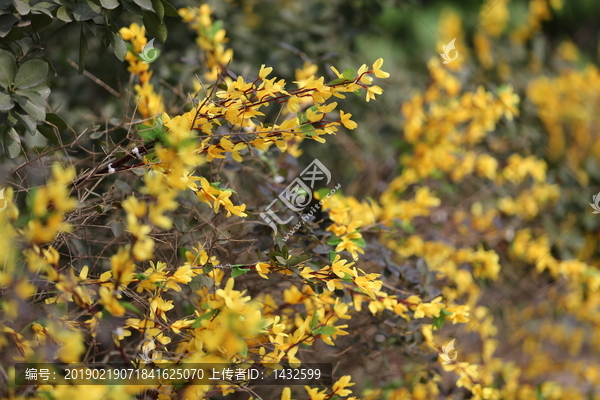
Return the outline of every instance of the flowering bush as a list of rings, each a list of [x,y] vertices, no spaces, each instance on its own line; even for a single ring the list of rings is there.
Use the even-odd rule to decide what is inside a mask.
[[[165,1],[92,1],[76,6],[41,2],[33,5],[18,0],[2,8],[4,15],[32,24],[11,24],[0,42],[0,112],[7,179],[0,210],[0,349],[2,398],[203,399],[243,392],[250,398],[369,399],[597,399],[599,383],[598,305],[600,298],[596,221],[579,189],[595,178],[598,69],[590,63],[576,68],[581,56],[573,42],[562,42],[550,55],[558,71],[541,75],[542,60],[528,45],[543,35],[543,24],[564,8],[561,1],[530,0],[526,20],[511,23],[510,1],[485,1],[474,29],[465,35],[460,14],[449,9],[441,13],[437,49],[453,41],[459,56],[452,62],[434,55],[427,62],[427,82],[391,107],[401,115],[386,124],[399,123],[392,173],[375,177],[378,184],[364,196],[343,183],[309,188],[298,179],[312,142],[333,149],[333,139],[362,129],[361,103],[384,104],[396,75],[381,56],[354,68],[323,68],[307,57],[291,79],[281,77],[268,65],[240,71],[225,25],[208,4],[177,9]],[[84,72],[89,32],[106,29],[103,45],[111,45],[131,77],[120,93],[87,71],[88,76],[122,102],[124,115],[77,133],[45,101],[53,96],[45,82],[50,65],[35,45],[21,55],[15,50],[20,34],[34,34],[45,18],[81,22],[79,71]],[[263,387],[223,381],[214,384],[187,379],[183,384],[95,385],[16,384],[16,363],[123,363],[132,367],[201,364],[259,367],[271,372],[283,364],[334,363],[334,378],[330,385]],[[147,57],[151,36],[166,42],[166,15],[193,34],[200,67],[181,74],[190,90],[176,101],[183,89],[161,79],[161,61],[170,54],[165,46],[154,64]],[[260,6],[245,6],[243,13],[249,30],[260,22]],[[320,156],[321,174],[343,181],[335,163]],[[142,19],[117,29],[118,13],[124,9]],[[286,202],[269,213],[297,218],[268,220],[265,213],[278,199]],[[514,68],[524,68],[527,79],[514,78]],[[295,1],[281,8],[294,11]],[[544,150],[535,145],[547,137]],[[105,26],[94,21],[104,14]]]

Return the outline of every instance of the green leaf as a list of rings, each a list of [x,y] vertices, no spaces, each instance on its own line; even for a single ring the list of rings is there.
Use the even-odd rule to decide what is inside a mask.
[[[321,266],[318,262],[308,261],[307,264],[312,270],[316,271],[320,271],[321,267]]]
[[[366,243],[364,239],[364,238],[360,237],[362,238],[352,239],[351,242],[352,242],[358,245],[358,246],[362,248],[366,247]]]
[[[36,128],[36,124],[32,117],[28,115],[24,114],[20,114],[19,112],[14,112],[13,110],[12,114],[16,119],[24,125],[29,133],[34,134],[35,134]]]
[[[352,68],[348,68],[342,72],[342,76],[346,79],[350,81],[354,81],[356,71]]]
[[[280,256],[276,256],[275,258],[279,264],[284,265],[288,264],[287,263],[287,260],[284,258]]]
[[[327,84],[329,86],[340,84],[346,82],[348,82],[348,80],[344,78],[338,78],[332,81]]]
[[[58,8],[56,15],[56,17],[64,22],[70,22],[73,20],[73,16],[71,12],[72,11],[66,8],[68,7],[62,6]]]
[[[315,329],[318,324],[318,314],[315,309],[313,316],[313,317],[309,326],[312,332]]]
[[[83,74],[83,72],[85,68],[85,61],[87,57],[88,51],[88,47],[87,40],[84,33],[83,29],[83,25],[82,23],[80,34],[79,57],[79,67],[78,71],[79,75]]]
[[[150,11],[154,11],[153,7],[152,6],[152,1],[150,0],[134,0],[134,2],[144,10]]]
[[[55,144],[59,144],[59,141],[55,131],[54,132],[54,128],[46,126],[41,125],[36,128],[46,139],[48,139],[51,143]]]
[[[53,18],[51,11],[55,9],[58,5],[46,2],[41,2],[36,4],[30,9],[34,12],[40,13],[44,13],[45,14],[51,18]]]
[[[311,255],[301,255],[299,256],[293,256],[289,259],[287,261],[287,265],[291,267],[295,266],[311,258]]]
[[[126,309],[127,309],[134,312],[139,315],[142,316],[145,314],[131,303],[127,301],[120,301],[119,303]]]
[[[15,76],[16,70],[16,62],[13,56],[10,52],[4,50],[0,50],[0,86],[6,90],[12,82]]]
[[[297,112],[297,117],[299,121],[299,125],[300,123],[301,125],[307,122],[308,122],[308,117],[307,119],[306,113],[301,112]]]
[[[7,94],[0,92],[0,111],[7,111],[13,108],[14,106],[14,102],[12,98]]]
[[[29,115],[36,120],[44,120],[46,116],[45,111],[45,107],[40,106],[36,104],[29,100],[27,100],[27,102],[23,105],[21,105],[21,108]]]
[[[187,226],[186,221],[183,217],[179,212],[175,211],[172,216],[173,222],[176,228],[179,232],[184,233],[188,231],[188,227]]]
[[[162,4],[161,0],[151,0],[152,6],[160,22],[163,22],[163,20],[165,13],[164,5]]]
[[[306,135],[311,136],[315,134],[315,130],[316,128],[311,124],[309,124],[305,123],[300,126],[301,131],[306,134]]]
[[[203,287],[209,287],[213,286],[214,282],[210,277],[200,274],[202,275],[197,275],[193,277],[191,281],[188,284],[191,290],[195,292]]]
[[[14,6],[17,11],[20,15],[27,15],[31,11],[31,7],[25,2],[21,0],[12,0]]]
[[[446,315],[444,316],[452,315],[453,313],[448,311],[444,309],[441,309],[441,314]]]
[[[4,140],[4,147],[6,151],[9,158],[13,159],[18,156],[21,150],[20,144],[20,140],[16,140],[11,136],[15,136],[18,138],[18,136],[14,128],[10,128],[9,133],[5,135]]]
[[[151,13],[147,12],[143,12],[143,17],[142,17],[144,25],[150,36],[157,38],[161,43],[165,43],[167,36],[167,29],[166,25],[159,20],[156,14]]]
[[[325,335],[331,335],[336,333],[338,329],[332,326],[322,326],[312,331],[314,332],[311,332],[316,335],[318,334]]]
[[[441,312],[440,315],[437,317],[433,318],[433,325],[436,329],[440,329],[444,326],[445,322],[445,317]]]
[[[83,22],[85,27],[86,26],[89,29],[92,34],[92,35],[96,36],[97,34],[97,30],[96,23],[91,19]]]
[[[163,4],[165,12],[165,15],[171,17],[178,17],[179,15],[177,10],[175,7],[165,0],[161,0],[161,1]]]
[[[30,89],[15,90],[15,94],[24,97],[36,105],[43,108],[45,107],[45,104],[43,94],[44,94],[30,88]]]
[[[119,189],[125,193],[130,193],[132,190],[132,188],[125,182],[121,180],[117,179],[115,182],[115,184]]]
[[[334,246],[342,242],[342,239],[338,237],[334,236],[331,236],[327,241],[326,243],[329,245]]]
[[[57,127],[60,131],[61,130],[67,129],[67,125],[63,119],[56,114],[52,113],[47,113],[46,116],[46,120]]]
[[[113,47],[115,56],[121,61],[124,61],[127,53],[127,47],[125,43],[125,42],[120,35],[113,32],[111,32],[111,35],[110,40]]]
[[[337,255],[337,253],[333,251],[330,251],[329,254],[329,258],[330,262],[334,263],[335,258]]]
[[[100,0],[100,4],[101,4],[103,8],[107,9],[111,9],[111,10],[119,6],[119,2],[116,0]]]
[[[198,328],[202,326],[201,321],[212,318],[219,310],[217,309],[215,309],[195,319],[194,323],[191,326],[191,328]]]
[[[14,80],[16,88],[21,89],[29,88],[40,84],[45,81],[48,71],[48,64],[44,61],[35,59],[37,60],[30,60],[21,65],[17,72]]]
[[[144,125],[139,125],[135,128],[138,128],[138,133],[143,139],[148,140],[153,140],[158,138],[162,135],[163,131],[162,128],[154,128]]]
[[[72,11],[75,21],[86,21],[101,15],[101,7],[88,0],[81,0],[76,2],[74,7]]]
[[[232,269],[231,276],[234,278],[236,278],[250,271],[250,269],[244,269],[237,267],[233,267]]]
[[[115,237],[116,238],[120,237],[123,233],[125,229],[125,226],[121,221],[117,220],[113,220],[108,223],[108,224],[111,229],[112,232]]]

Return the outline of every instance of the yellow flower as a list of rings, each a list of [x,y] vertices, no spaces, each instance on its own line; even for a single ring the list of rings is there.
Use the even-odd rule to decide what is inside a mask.
[[[100,302],[110,314],[117,317],[125,315],[125,309],[119,302],[117,298],[115,293],[108,288],[103,286],[99,288],[99,293],[101,298]]]
[[[335,394],[342,397],[348,396],[352,391],[348,389],[346,389],[347,387],[355,385],[355,384],[350,382],[351,378],[351,376],[349,375],[345,375],[340,378],[337,382],[335,382],[332,388],[334,394]]]
[[[383,58],[378,58],[373,65],[373,72],[377,78],[380,78],[384,79],[390,77],[389,73],[386,72],[381,70],[381,66],[382,66],[384,61]]]
[[[340,110],[340,121],[347,129],[351,129],[352,130],[356,128],[358,126],[356,122],[355,122],[349,119],[353,115],[349,113],[346,113],[342,110]]]

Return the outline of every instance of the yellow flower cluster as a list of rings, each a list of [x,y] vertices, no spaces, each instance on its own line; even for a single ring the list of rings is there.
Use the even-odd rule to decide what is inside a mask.
[[[211,17],[213,12],[212,8],[207,4],[203,4],[198,7],[191,7],[183,8],[178,11],[183,21],[189,24],[196,31],[197,35],[196,41],[198,45],[204,52],[205,58],[203,64],[209,69],[203,76],[209,82],[215,82],[220,74],[233,58],[233,50],[225,48],[224,44],[227,43],[226,32],[222,27],[222,21],[213,21]],[[200,89],[199,82],[193,82],[197,93]]]
[[[137,54],[142,53],[143,48],[148,42],[145,36],[145,27],[140,27],[137,23],[133,23],[128,27],[121,28],[120,33],[123,39],[130,42],[133,49],[133,53],[130,49],[127,53],[125,59],[129,64],[128,71],[138,76],[139,82],[134,87],[138,97],[136,98],[138,110],[144,119],[152,118],[164,112],[164,107],[162,95],[157,94],[154,90],[154,86],[149,82],[152,75],[149,63],[144,63]]]

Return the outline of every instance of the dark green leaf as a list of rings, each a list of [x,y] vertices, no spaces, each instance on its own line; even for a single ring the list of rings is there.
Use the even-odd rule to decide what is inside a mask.
[[[0,111],[7,111],[13,108],[14,106],[14,102],[9,95],[4,93],[0,92]]]
[[[113,9],[119,6],[119,2],[116,0],[100,0],[100,4],[101,4],[103,8],[110,9],[112,10]]]
[[[9,132],[10,134],[5,135],[4,140],[4,147],[6,151],[9,158],[12,159],[18,156],[21,150],[20,141],[14,140],[12,136],[18,137],[14,128],[10,128]]]
[[[70,22],[73,20],[73,16],[71,12],[72,11],[66,8],[68,7],[62,6],[58,8],[56,15],[56,17],[64,22]]]
[[[188,228],[186,222],[183,217],[179,212],[175,211],[172,218],[175,226],[178,231],[183,233],[187,232]]]
[[[23,114],[18,113],[20,112],[15,112],[13,111],[12,115],[20,122],[24,125],[29,133],[34,134],[36,130],[36,124],[34,120],[29,115]]]
[[[159,0],[151,0],[152,4],[152,6],[160,22],[163,22],[164,14],[165,16],[165,11],[163,3]]]
[[[302,255],[300,256],[293,256],[288,260],[287,261],[287,265],[291,267],[295,266],[311,258],[311,255]]]
[[[32,27],[37,31],[41,32],[42,31],[49,25],[52,23],[54,17],[53,17],[51,13],[48,13],[52,16],[48,16],[47,14],[37,13],[39,14],[31,14],[30,17]]]
[[[166,25],[159,20],[156,14],[151,13],[147,12],[143,12],[143,21],[144,25],[150,36],[152,36],[159,40],[162,43],[164,43],[167,37],[167,29]]]
[[[287,263],[287,260],[284,258],[280,256],[276,256],[275,258],[279,264],[284,265],[288,264]]]
[[[162,1],[164,7],[165,15],[171,17],[178,17],[179,15],[177,10],[175,7],[165,0],[161,0],[161,3]]]
[[[79,67],[78,72],[80,75],[84,73],[83,72],[85,68],[85,61],[87,57],[88,51],[87,39],[86,39],[82,26],[80,33],[79,59]]]
[[[121,180],[117,179],[115,182],[115,184],[119,189],[125,193],[130,193],[132,190],[132,188],[125,182]]]
[[[16,70],[16,62],[13,56],[10,52],[4,50],[0,50],[0,86],[5,89],[12,83],[15,76]]]
[[[75,21],[85,21],[101,15],[101,8],[92,2],[83,0],[85,1],[78,1],[72,11]]]
[[[113,47],[115,56],[121,61],[124,61],[127,53],[127,47],[125,43],[125,42],[120,35],[113,32],[111,32],[111,36],[110,40]]]
[[[330,251],[329,254],[329,258],[330,262],[334,263],[335,258],[337,255],[337,253],[333,251]]]
[[[86,26],[95,37],[97,34],[97,30],[96,23],[92,20],[91,19],[89,20],[84,21],[84,26]]]
[[[12,0],[14,6],[17,11],[20,15],[27,15],[31,11],[31,7],[25,2],[21,0]]]
[[[42,83],[45,81],[48,71],[48,64],[44,61],[36,59],[27,61],[18,69],[14,80],[16,89],[25,89]]]
[[[47,126],[39,125],[41,126],[37,126],[37,130],[46,138],[51,142],[54,144],[59,144],[59,141],[55,131],[54,128]]]
[[[7,36],[11,31],[15,23],[16,24],[19,20],[19,18],[15,17],[12,13],[10,14],[0,15],[0,37],[3,38]]]
[[[192,279],[188,284],[191,290],[195,292],[199,290],[203,287],[209,287],[213,286],[214,282],[210,277],[200,274],[202,275],[197,275],[192,278]]]
[[[119,303],[125,308],[129,310],[134,312],[139,315],[142,316],[144,315],[141,310],[140,310],[131,303],[127,301],[120,301]]]
[[[244,269],[237,267],[233,267],[232,269],[231,276],[234,278],[236,278],[248,272],[251,269]]]
[[[144,10],[149,11],[154,11],[153,7],[152,6],[152,1],[150,0],[134,0],[134,2]]]
[[[315,271],[319,271],[321,268],[320,264],[318,262],[308,261],[307,264],[311,269]]]
[[[41,107],[45,107],[44,97],[38,91],[30,89],[26,89],[18,90],[15,91],[15,94],[24,97],[36,105]]]
[[[29,100],[27,100],[25,104],[20,106],[29,115],[36,120],[44,120],[46,116],[45,112],[45,108],[44,106],[40,106],[36,104]]]
[[[52,18],[53,16],[51,12],[53,10],[58,6],[55,4],[50,3],[46,2],[41,2],[36,4],[30,9],[35,13],[43,13]]]
[[[120,237],[123,233],[125,229],[125,225],[119,220],[114,220],[109,222],[109,226],[115,237],[116,238]]]
[[[318,335],[316,334],[327,335],[331,335],[336,333],[338,329],[332,326],[322,326],[318,328],[314,330],[313,329],[313,334]]]
[[[51,113],[47,113],[46,116],[46,120],[57,127],[60,131],[61,130],[67,129],[67,125],[62,118],[57,115],[58,114]]]
[[[120,3],[123,7],[126,10],[132,14],[141,18],[142,16],[142,12],[141,8],[134,3],[126,1],[124,1]]]

